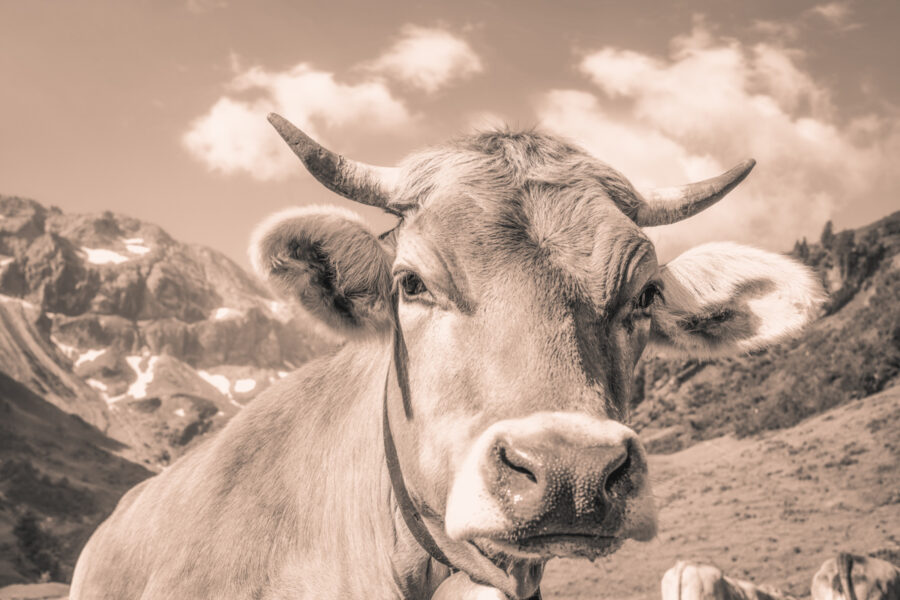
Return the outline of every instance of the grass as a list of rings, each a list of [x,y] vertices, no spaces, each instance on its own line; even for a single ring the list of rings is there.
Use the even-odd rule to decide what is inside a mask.
[[[584,600],[600,598],[623,600],[658,600],[661,575],[679,559],[714,564],[730,576],[770,584],[799,597],[808,596],[810,579],[822,562],[842,551],[874,555],[894,561],[900,560],[900,442],[900,423],[897,419],[900,391],[899,385],[874,396],[848,402],[785,430],[766,432],[753,438],[717,437],[672,454],[650,456],[650,474],[659,513],[658,538],[648,543],[627,542],[618,553],[593,563],[581,560],[551,560],[542,587],[546,600]],[[868,433],[873,426],[879,428],[878,436]]]

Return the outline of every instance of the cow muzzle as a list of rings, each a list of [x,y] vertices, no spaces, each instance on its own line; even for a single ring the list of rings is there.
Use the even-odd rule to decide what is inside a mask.
[[[622,424],[574,413],[537,413],[524,418],[498,422],[486,430],[475,443],[453,481],[448,499],[445,521],[447,533],[452,539],[472,541],[487,551],[527,557],[574,556],[596,557],[615,551],[626,538],[649,540],[656,534],[656,517],[647,476],[646,455],[634,432]]]

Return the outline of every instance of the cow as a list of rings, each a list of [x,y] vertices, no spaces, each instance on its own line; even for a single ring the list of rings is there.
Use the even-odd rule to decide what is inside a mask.
[[[814,576],[811,583],[811,592],[812,600],[900,600],[900,568],[889,562],[875,558],[840,552],[838,556],[825,561]]]
[[[703,564],[696,564],[684,561],[679,561],[664,574],[661,583],[662,600],[794,600],[791,596],[769,585],[757,585],[750,582],[725,576],[723,572],[715,566]]]
[[[465,572],[456,572],[442,582],[430,600],[508,600],[507,596],[496,588],[475,583],[471,579]]]
[[[378,236],[354,212],[318,206],[291,209],[264,220],[251,237],[250,262],[274,290],[347,339],[336,353],[310,362],[258,396],[214,438],[126,494],[83,549],[74,574],[72,600],[144,598],[430,598],[443,581],[479,592],[489,587],[511,598],[537,598],[545,562],[557,556],[596,558],[615,552],[626,539],[649,540],[656,534],[656,514],[643,445],[627,423],[636,363],[647,343],[688,357],[724,356],[763,348],[795,334],[814,316],[821,301],[821,285],[807,268],[781,255],[730,243],[700,245],[660,267],[653,245],[641,228],[684,220],[716,202],[747,176],[755,162],[748,160],[712,179],[640,194],[624,176],[575,145],[539,131],[500,130],[473,134],[413,154],[395,168],[373,167],[330,152],[278,114],[269,120],[314,177],[335,193],[397,216],[397,226]]]

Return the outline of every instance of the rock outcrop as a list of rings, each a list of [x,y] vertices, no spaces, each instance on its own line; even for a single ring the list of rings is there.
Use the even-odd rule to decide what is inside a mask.
[[[255,279],[228,258],[212,249],[179,243],[157,226],[110,212],[91,215],[69,215],[27,199],[0,196],[0,368],[61,409],[78,416],[127,446],[121,453],[154,469],[164,466],[208,433],[217,430],[240,408],[271,383],[310,358],[334,346],[335,341],[322,337],[302,316],[275,298]]]

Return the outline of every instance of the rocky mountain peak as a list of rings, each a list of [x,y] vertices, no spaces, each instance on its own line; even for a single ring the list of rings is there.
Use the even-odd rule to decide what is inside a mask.
[[[0,196],[0,316],[8,325],[0,336],[0,354],[5,355],[4,370],[67,412],[75,413],[130,447],[130,456],[153,468],[166,464],[203,433],[217,429],[258,392],[303,362],[335,345],[321,337],[295,309],[275,299],[262,284],[223,254],[209,248],[178,242],[158,226],[108,211],[97,214],[67,214],[28,199]]]

